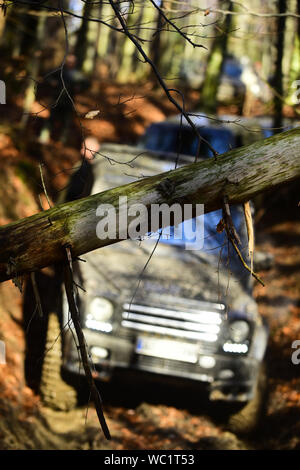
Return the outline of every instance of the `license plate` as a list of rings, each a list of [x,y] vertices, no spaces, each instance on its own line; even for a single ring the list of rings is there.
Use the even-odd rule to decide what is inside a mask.
[[[149,338],[145,337],[139,337],[136,344],[136,353],[144,355],[162,358],[166,359],[177,360],[190,363],[197,363],[198,357],[198,346],[193,344],[167,340]]]

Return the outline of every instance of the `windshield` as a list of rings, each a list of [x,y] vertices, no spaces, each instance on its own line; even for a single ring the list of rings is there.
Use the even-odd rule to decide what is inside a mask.
[[[146,133],[143,144],[147,149],[186,154],[189,155],[196,155],[197,145],[197,139],[193,130],[186,126],[182,126],[180,133],[180,125],[172,123],[160,123],[151,125]],[[225,231],[217,232],[217,226],[222,218],[222,210],[218,210],[199,216],[198,221],[200,228],[204,223],[203,240],[203,245],[200,249],[210,255],[220,256],[224,259],[228,258],[228,243]],[[212,145],[217,152],[221,154],[239,145],[235,135],[228,129],[214,126],[203,128],[198,128],[200,135]],[[186,227],[191,221],[186,221],[181,224],[181,231],[182,235],[181,240],[175,237],[175,227],[168,227],[151,236],[151,238],[157,238],[162,231],[159,242],[184,248],[187,242],[191,242],[186,235],[191,233],[191,226],[187,230]],[[243,212],[241,206],[233,206],[231,209],[232,219],[235,227],[241,239],[243,248],[247,246],[247,238]],[[208,158],[213,156],[211,151],[205,143],[201,144],[200,154],[202,158]],[[192,219],[192,232],[195,232],[196,224],[196,219]],[[234,262],[235,255],[230,259]]]
[[[156,233],[151,235],[151,238],[157,238],[160,234],[160,242],[180,247],[185,248],[188,244],[196,250],[200,249],[205,252],[212,255],[220,255],[220,248],[222,252],[222,257],[228,256],[228,247],[227,238],[225,230],[218,232],[217,227],[222,217],[222,210],[218,210],[199,216],[196,221],[195,218],[189,221],[185,221],[178,225],[178,229],[171,226],[161,230]],[[242,246],[247,246],[247,241],[245,229],[243,212],[239,206],[231,206],[231,212],[233,223],[241,239]],[[203,237],[197,242],[195,235],[196,227],[196,223],[199,227],[203,227]],[[182,235],[179,239],[177,235],[176,229]]]

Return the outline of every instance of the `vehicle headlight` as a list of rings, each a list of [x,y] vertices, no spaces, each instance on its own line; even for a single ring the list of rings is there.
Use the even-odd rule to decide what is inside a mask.
[[[108,322],[111,318],[113,314],[113,306],[111,302],[105,298],[101,297],[96,297],[90,302],[88,312],[88,319],[93,320],[95,320],[101,322]]]
[[[240,343],[246,340],[249,334],[250,329],[249,325],[246,321],[242,320],[239,320],[232,322],[230,326],[230,339],[236,343]]]

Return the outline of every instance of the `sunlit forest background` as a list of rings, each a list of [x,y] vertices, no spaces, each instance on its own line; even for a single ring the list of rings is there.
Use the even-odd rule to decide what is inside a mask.
[[[246,94],[241,92],[233,111],[239,111],[246,115],[276,113],[279,124],[282,107],[295,105],[293,82],[299,78],[299,0],[251,2],[251,7],[231,1],[215,2],[212,7],[207,1],[196,5],[191,0],[181,1],[154,1],[116,2],[130,32],[139,39],[144,50],[170,88],[179,86],[183,90],[194,90],[201,93],[195,107],[214,112],[218,103],[217,98],[224,104],[233,104],[229,89],[232,83],[224,83],[219,97],[217,92],[222,73],[228,72],[237,81],[239,68],[242,80],[247,86]],[[153,88],[159,87],[152,68],[146,64],[130,38],[119,32],[118,21],[108,1],[95,2],[63,1],[64,17],[60,17],[59,8],[52,6],[43,11],[39,6],[39,1],[4,3],[0,29],[1,33],[2,77],[7,86],[7,100],[17,102],[22,113],[19,127],[25,129],[28,124],[30,112],[37,112],[40,95],[47,100],[51,94],[47,88],[50,72],[60,67],[66,54],[74,54],[76,58],[76,69],[84,74],[90,81],[89,91],[99,93],[103,84],[152,84]],[[168,23],[163,16],[162,11],[176,24],[177,30]],[[44,115],[40,113],[37,117],[43,119]]]
[[[0,78],[5,84],[5,97],[0,107],[0,224],[4,225],[58,203],[72,170],[82,159],[81,149],[84,139],[91,137],[101,144],[107,142],[136,145],[149,126],[179,113],[172,99],[186,111],[214,117],[222,115],[234,120],[249,118],[253,124],[263,122],[267,136],[281,131],[291,125],[300,125],[300,0],[253,0],[249,2],[226,0],[172,0],[98,1],[60,0],[51,2],[38,0],[18,1],[0,0]],[[255,198],[256,241],[259,248],[272,254],[276,262],[271,269],[260,272],[267,287],[255,285],[254,293],[261,315],[269,321],[271,335],[267,355],[269,382],[266,418],[257,435],[249,442],[222,429],[204,409],[189,409],[186,399],[170,402],[168,392],[154,404],[143,389],[133,401],[130,391],[124,392],[121,401],[115,388],[106,392],[108,417],[117,449],[172,449],[215,448],[242,449],[267,447],[285,449],[300,449],[300,391],[299,368],[291,363],[291,343],[300,337],[300,254],[299,181]],[[7,365],[0,365],[0,449],[33,448],[109,448],[100,439],[94,409],[90,410],[89,424],[84,428],[83,408],[64,414],[42,410],[37,388],[28,386],[24,374],[25,329],[22,314],[23,296],[12,283],[0,284],[0,338],[7,344]],[[72,70],[72,77],[65,82],[61,79],[65,70]],[[126,35],[112,6],[113,3],[126,27]]]

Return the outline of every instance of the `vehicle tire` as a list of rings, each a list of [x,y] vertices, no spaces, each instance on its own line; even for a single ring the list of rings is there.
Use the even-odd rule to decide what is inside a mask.
[[[254,394],[254,397],[242,408],[237,412],[230,415],[228,421],[227,426],[230,431],[236,434],[241,434],[243,435],[250,434],[255,431],[261,419],[263,414],[265,401],[266,397],[266,390],[267,380],[265,367],[266,366],[262,365],[259,372]]]
[[[61,375],[62,357],[62,349],[61,330],[59,320],[57,314],[53,313],[49,313],[45,352],[40,387],[40,393],[44,404],[50,408],[61,411],[67,411],[76,407],[77,403],[77,393],[75,389],[64,381]]]

